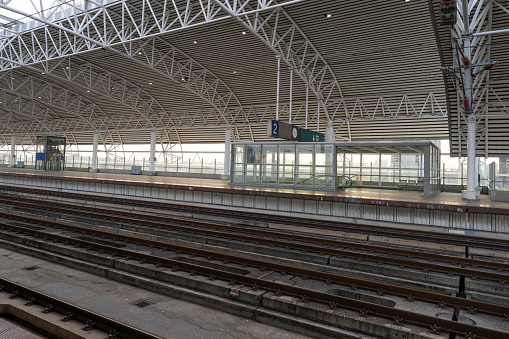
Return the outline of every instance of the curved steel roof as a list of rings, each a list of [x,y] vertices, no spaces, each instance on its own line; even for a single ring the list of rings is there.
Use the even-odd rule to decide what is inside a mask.
[[[113,143],[149,143],[151,130],[155,128],[161,143],[223,142],[225,128],[232,125],[234,141],[266,141],[266,120],[275,118],[278,58],[280,62],[280,120],[292,122],[303,127],[306,123],[306,110],[308,128],[324,132],[327,123],[333,124],[336,140],[440,139],[449,137],[448,114],[439,51],[427,2],[396,0],[359,2],[327,0],[170,0],[93,1],[83,0],[74,7],[71,2],[55,1],[0,33],[0,49],[1,116],[0,133],[3,143],[9,143],[11,134],[16,133],[28,144],[38,134],[66,135],[76,142],[91,143],[94,129],[107,134]],[[9,7],[9,1],[0,0],[0,7]]]

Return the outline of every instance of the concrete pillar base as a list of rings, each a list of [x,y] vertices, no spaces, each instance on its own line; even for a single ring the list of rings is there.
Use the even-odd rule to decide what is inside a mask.
[[[221,180],[230,180],[230,175],[223,175],[225,174],[221,175]]]
[[[16,168],[16,165],[10,165],[9,163],[8,168]]]
[[[92,173],[98,173],[99,171],[100,170],[96,169],[89,168],[89,172]]]
[[[152,176],[157,176],[157,172],[149,172],[149,174],[147,175]]]
[[[462,193],[462,199],[471,200],[480,200],[480,192],[478,191],[471,191],[463,190]]]

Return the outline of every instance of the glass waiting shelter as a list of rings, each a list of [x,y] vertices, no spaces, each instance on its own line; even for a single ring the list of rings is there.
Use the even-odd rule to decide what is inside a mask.
[[[422,191],[425,198],[440,190],[440,149],[430,141],[399,141],[397,142],[363,142],[307,143],[295,142],[251,143],[232,143],[230,185],[243,185],[308,189],[341,189],[351,187],[361,187],[410,190]]]
[[[66,139],[65,137],[45,136],[38,136],[36,140],[36,162],[35,169],[38,170],[59,171],[64,169],[65,157],[65,151]]]

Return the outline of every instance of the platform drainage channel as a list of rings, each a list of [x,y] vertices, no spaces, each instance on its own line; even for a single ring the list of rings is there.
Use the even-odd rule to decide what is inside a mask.
[[[246,275],[250,273],[250,271],[248,270],[224,265],[196,259],[184,257],[179,257],[171,259],[176,260],[183,262],[202,266],[206,267],[220,270],[236,274]]]
[[[92,238],[94,237],[82,236],[77,236],[79,237],[74,237],[75,239],[87,241],[99,244],[110,246],[118,248],[122,248],[126,246],[125,244],[120,244],[116,242],[100,239]]]
[[[396,302],[392,300],[366,294],[349,291],[345,290],[337,289],[333,289],[326,292],[326,293],[357,300],[368,302],[388,307],[395,308]]]

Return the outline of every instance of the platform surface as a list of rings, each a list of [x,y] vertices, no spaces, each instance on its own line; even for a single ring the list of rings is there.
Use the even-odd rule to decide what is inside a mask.
[[[328,200],[337,198],[349,202],[355,202],[377,204],[381,202],[386,202],[400,206],[404,204],[408,207],[427,208],[434,209],[439,206],[460,207],[464,210],[470,206],[476,209],[507,209],[509,214],[509,203],[490,201],[488,195],[481,195],[480,201],[463,200],[460,193],[452,193],[446,192],[438,193],[429,198],[422,198],[419,191],[366,188],[350,188],[340,191],[321,191],[297,189],[239,186],[230,186],[227,180],[175,177],[118,174],[108,173],[94,173],[70,171],[37,171],[30,169],[1,167],[0,175],[6,174],[46,178],[57,178],[65,180],[80,180],[115,183],[126,185],[145,185],[150,186],[169,185],[173,188],[189,189],[191,187],[198,190],[215,191],[242,194],[272,196],[294,198],[321,199]]]

